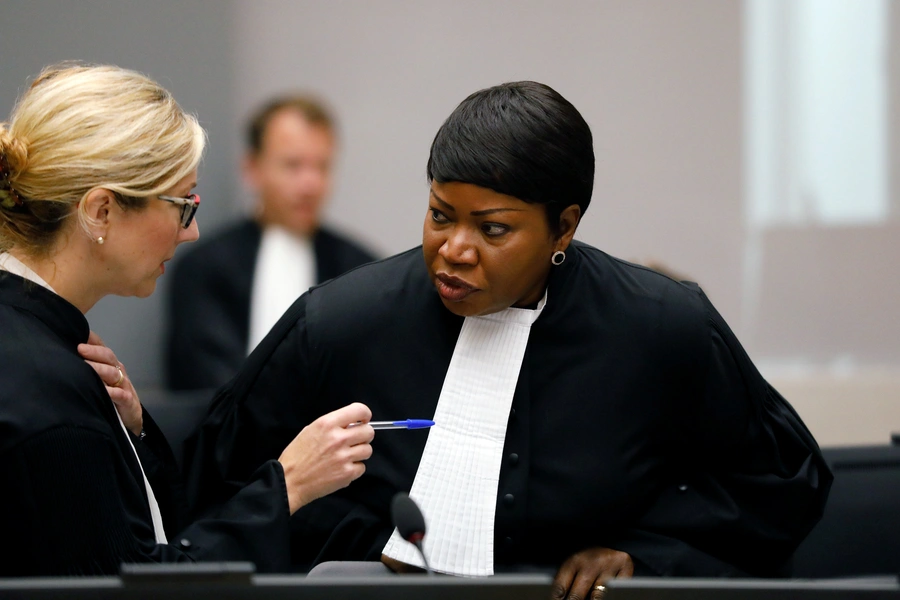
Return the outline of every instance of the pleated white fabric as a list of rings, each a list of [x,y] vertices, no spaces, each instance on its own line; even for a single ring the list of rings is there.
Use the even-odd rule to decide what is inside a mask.
[[[497,489],[509,414],[531,327],[546,305],[546,294],[535,310],[511,308],[493,314],[465,319],[454,350],[434,415],[435,426],[431,430],[409,495],[420,507],[425,518],[427,532],[422,544],[432,570],[460,576],[493,576],[494,554],[493,545]],[[408,564],[424,566],[416,548],[404,540],[395,529],[383,552],[388,556]]]
[[[315,284],[316,272],[315,252],[312,240],[308,237],[296,235],[281,227],[270,225],[263,230],[254,271],[251,293],[248,342],[247,353],[249,354],[267,334],[272,327],[297,298]]]

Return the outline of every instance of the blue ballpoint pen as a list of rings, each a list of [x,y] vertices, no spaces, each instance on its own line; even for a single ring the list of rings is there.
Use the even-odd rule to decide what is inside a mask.
[[[394,421],[371,421],[367,424],[371,426],[376,430],[393,429],[420,429],[429,428],[435,425],[435,422],[431,420],[417,419],[406,419],[408,420]],[[354,423],[349,426],[361,424],[362,423]]]

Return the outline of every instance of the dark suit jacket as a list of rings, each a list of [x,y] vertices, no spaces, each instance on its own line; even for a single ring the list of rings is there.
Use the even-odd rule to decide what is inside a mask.
[[[255,221],[244,220],[193,247],[174,264],[168,296],[168,328],[165,359],[167,388],[175,390],[216,388],[225,383],[237,372],[247,355],[251,294],[255,265],[261,240],[261,229]],[[376,258],[358,245],[322,227],[315,235],[316,280],[320,283]]]
[[[497,571],[531,565],[553,569],[581,548],[603,546],[629,552],[640,575],[720,576],[784,574],[791,553],[820,518],[832,477],[812,436],[787,402],[760,375],[727,325],[701,290],[576,242],[568,249],[566,262],[551,271],[546,307],[532,327],[509,417],[495,509],[494,560]],[[356,269],[310,290],[293,305],[249,357],[239,375],[219,391],[208,418],[187,445],[186,464],[192,465],[189,495],[201,505],[214,505],[226,498],[265,459],[278,456],[285,444],[314,418],[357,399],[369,405],[376,421],[433,416],[463,320],[445,309],[427,273],[421,247]],[[348,487],[304,507],[293,516],[293,558],[299,567],[327,560],[377,559],[393,529],[389,508],[394,493],[411,489],[429,433],[422,431],[378,432],[363,476]]]
[[[261,464],[244,488],[217,512],[189,524],[185,496],[170,447],[149,414],[144,413],[144,439],[123,431],[103,382],[77,352],[77,345],[87,341],[90,327],[78,308],[41,286],[0,270],[0,467],[0,544],[9,551],[0,564],[0,576],[118,574],[121,562],[252,561],[260,571],[284,571],[289,563],[288,529],[289,509],[282,468],[276,460]],[[147,475],[161,509],[169,544],[156,544],[141,465]],[[131,437],[141,462],[137,461],[127,436]]]

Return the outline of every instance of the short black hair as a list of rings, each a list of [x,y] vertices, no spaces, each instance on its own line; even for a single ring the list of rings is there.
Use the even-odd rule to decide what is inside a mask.
[[[549,225],[556,230],[561,212],[570,205],[577,204],[584,215],[592,197],[595,163],[592,136],[589,126],[575,107],[555,90],[546,85],[531,81],[520,81],[501,84],[473,93],[456,108],[442,125],[433,141],[427,166],[428,181],[442,183],[455,182],[472,184],[528,202],[545,205]]]

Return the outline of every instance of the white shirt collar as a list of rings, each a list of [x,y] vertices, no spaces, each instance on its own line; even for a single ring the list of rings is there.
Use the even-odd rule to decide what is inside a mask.
[[[5,251],[0,254],[0,269],[4,270],[24,278],[40,285],[52,292],[57,293],[50,285],[33,270],[14,256]]]

